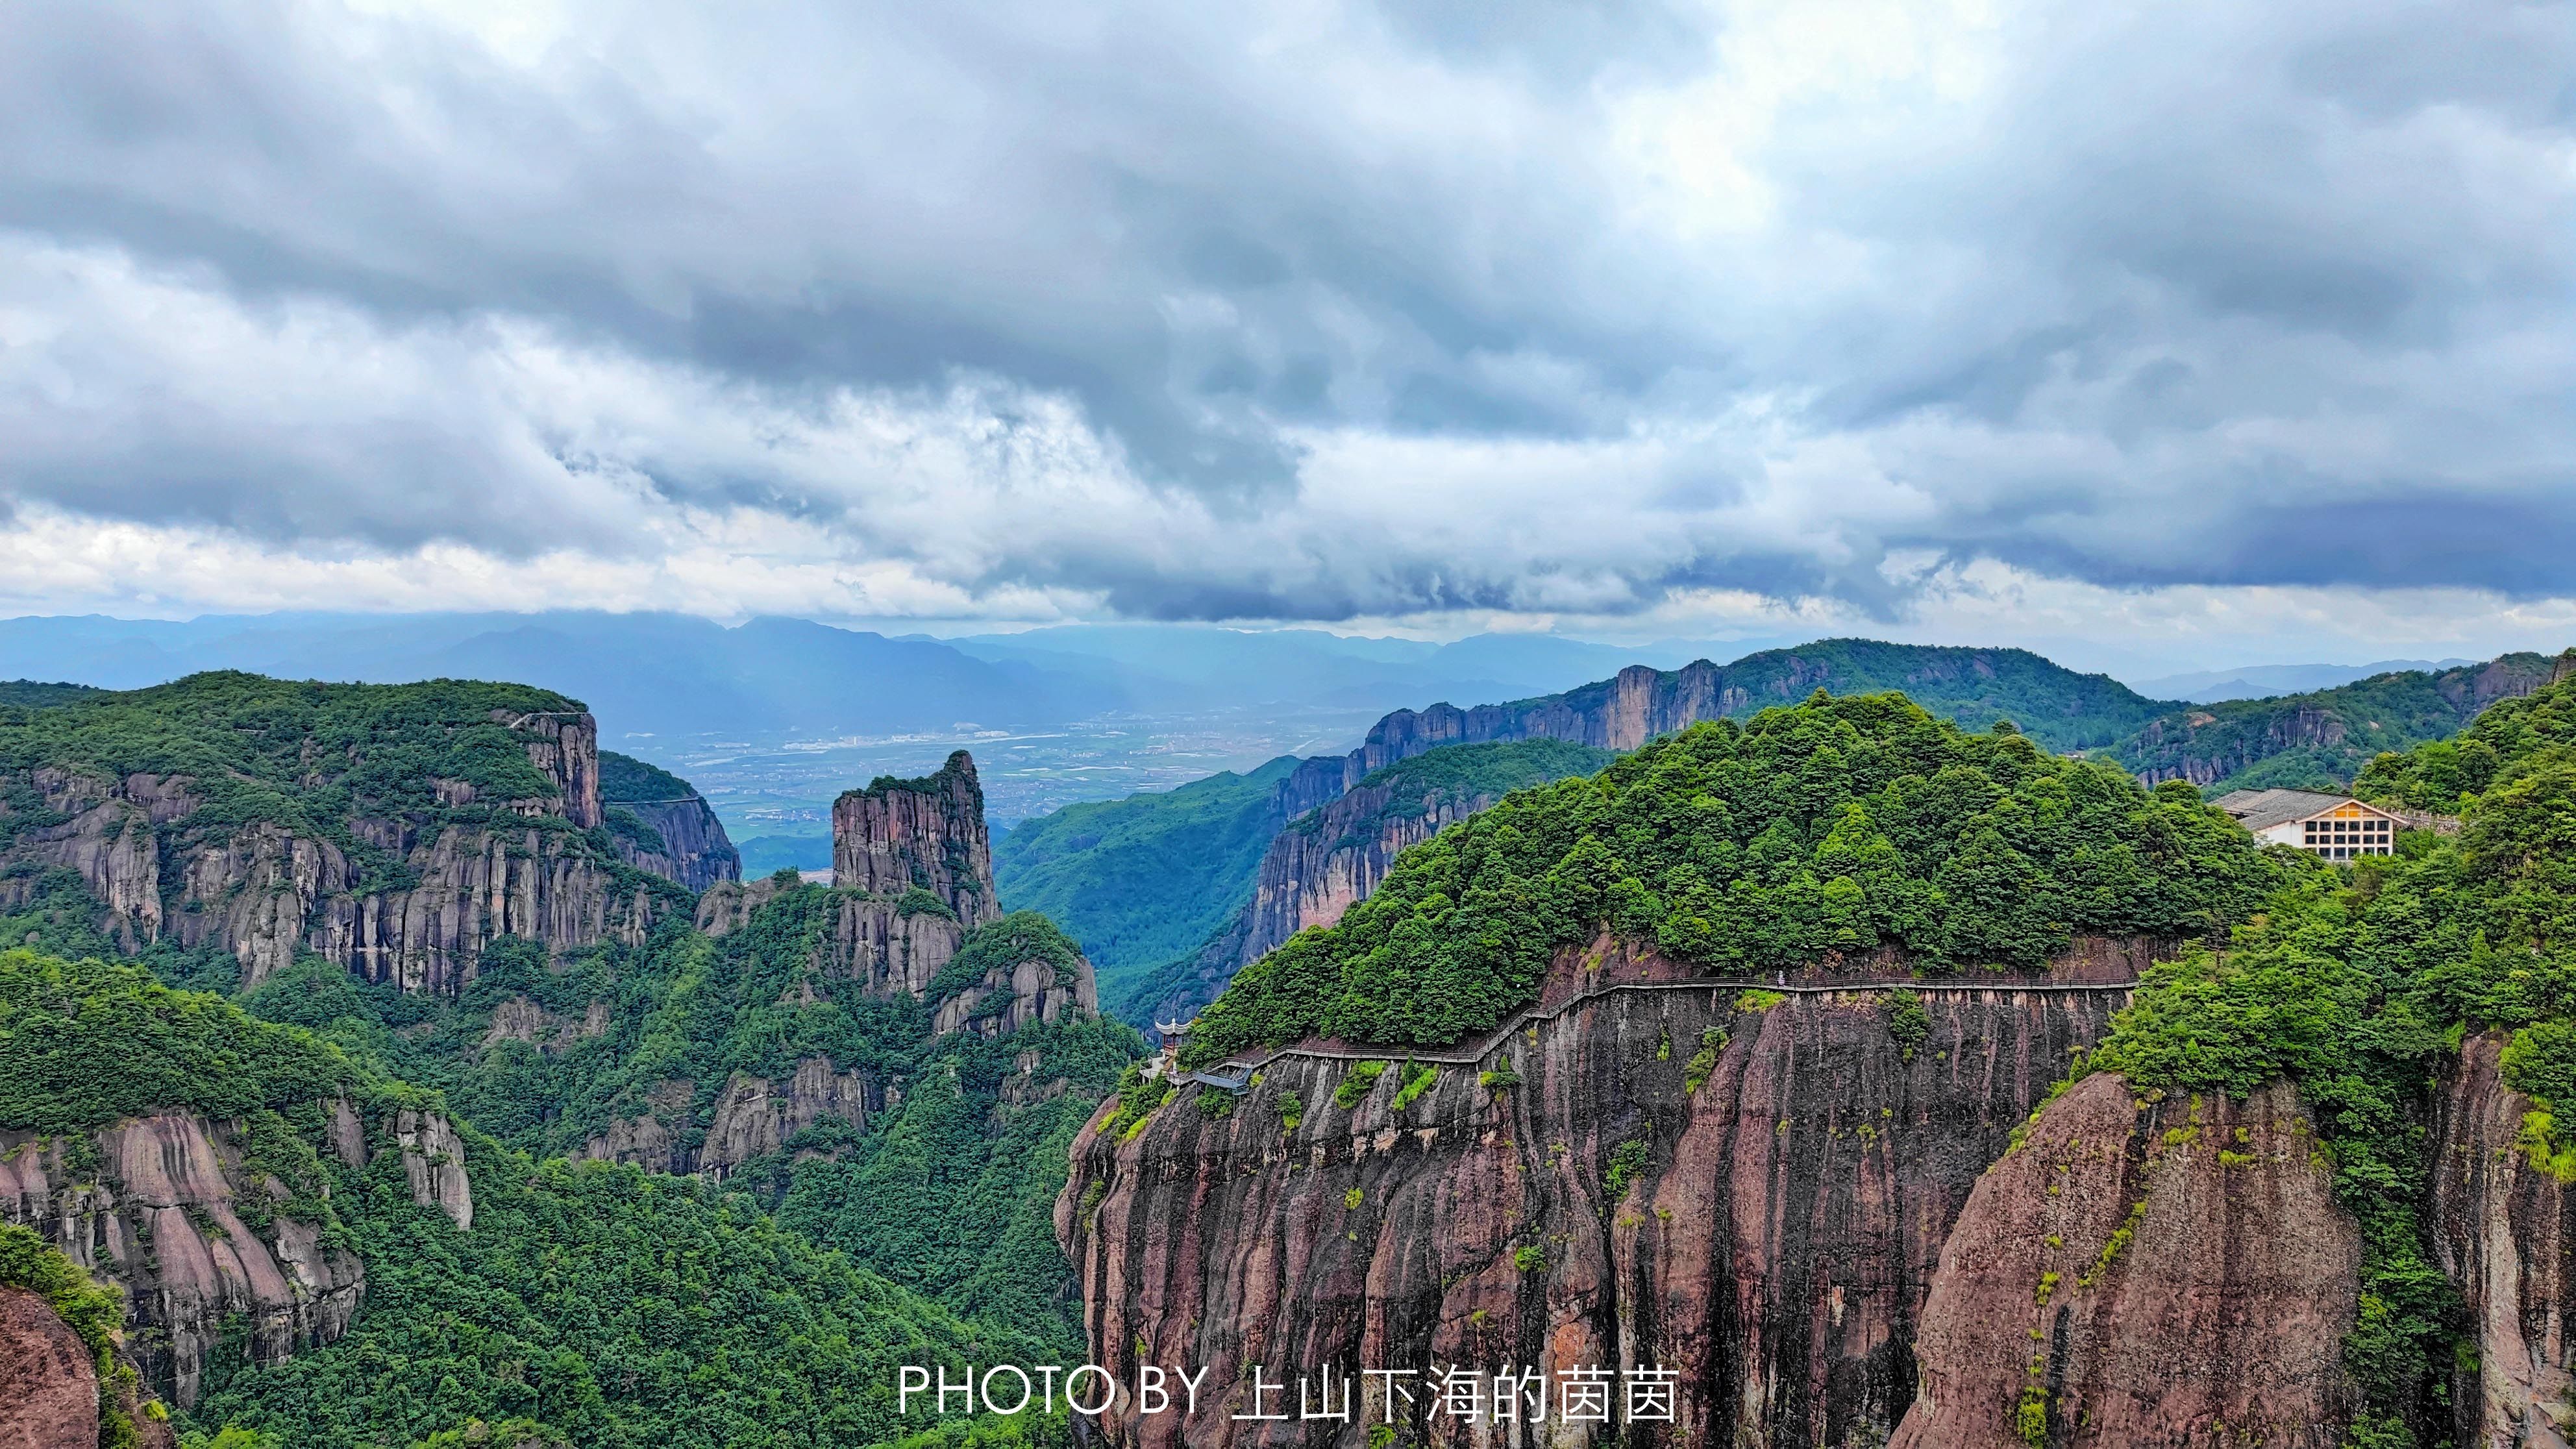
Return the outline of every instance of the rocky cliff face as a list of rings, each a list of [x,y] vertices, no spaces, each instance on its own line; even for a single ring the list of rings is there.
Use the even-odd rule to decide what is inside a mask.
[[[883,779],[838,797],[833,807],[834,884],[893,899],[918,886],[939,898],[968,927],[998,918],[982,792],[968,751],[953,752],[939,772],[915,781]]]
[[[656,1091],[654,1112],[614,1123],[608,1133],[584,1146],[583,1158],[631,1163],[650,1171],[677,1174],[703,1172],[721,1178],[755,1157],[785,1149],[792,1138],[821,1122],[839,1121],[857,1130],[900,1101],[900,1089],[859,1070],[839,1071],[827,1056],[801,1059],[787,1081],[737,1074],[719,1092],[703,1134],[693,1134],[695,1084],[686,1080],[665,1081]]]
[[[621,859],[631,866],[700,893],[720,882],[740,880],[740,858],[713,809],[700,797],[673,800],[613,802],[603,806]],[[621,812],[652,833],[648,838],[622,828]]]
[[[1377,886],[1402,850],[1436,835],[1442,828],[1492,805],[1498,797],[1488,793],[1413,792],[1417,798],[1399,801],[1393,784],[1358,788],[1276,836],[1264,858],[1248,913],[1247,931],[1238,965],[1258,958],[1307,926],[1328,926]]]
[[[1984,1174],[1947,1239],[1915,1339],[1922,1381],[1890,1449],[2037,1442],[2068,1449],[2253,1444],[2334,1449],[2359,1401],[2341,1365],[2341,1339],[2353,1324],[2361,1259],[2359,1226],[2334,1203],[2331,1175],[2294,1088],[2278,1083],[2237,1104],[2222,1098],[2138,1101],[2117,1076],[2090,1076],[2040,1114],[2022,1145]]]
[[[345,821],[350,839],[400,865],[354,860],[343,846],[264,819],[213,832],[195,827],[203,794],[186,778],[138,774],[112,779],[43,767],[24,776],[54,822],[21,829],[5,852],[13,860],[74,870],[108,910],[107,929],[130,948],[167,937],[189,946],[213,943],[237,957],[247,986],[291,962],[298,948],[313,951],[367,977],[419,991],[454,992],[471,978],[483,948],[499,935],[521,935],[562,951],[613,939],[639,944],[668,899],[622,882],[585,835],[561,828],[600,824],[594,725],[588,715],[545,714],[502,718],[559,791],[558,796],[500,802],[479,801],[463,782],[440,782],[448,806],[490,805],[549,825],[421,825],[404,819],[360,818]],[[0,906],[18,905],[38,886],[36,876],[0,879]]]
[[[1184,1089],[1124,1142],[1086,1128],[1057,1211],[1058,1233],[1079,1274],[1094,1362],[1209,1365],[1216,1385],[1347,1366],[1666,1365],[1689,1387],[1674,1443],[1838,1446],[1883,1442],[1915,1399],[1915,1330],[1943,1243],[1982,1173],[2077,1050],[2100,1039],[2123,991],[2022,989],[1998,982],[1921,993],[1929,1030],[1909,1051],[1874,989],[1793,995],[1767,1009],[1737,988],[1681,984],[1669,962],[1604,947],[1592,983],[1677,984],[1586,995],[1585,958],[1563,960],[1545,1000],[1561,1008],[1450,1066],[1399,1111],[1405,1067],[1391,1066],[1354,1108],[1334,1104],[1347,1062],[1295,1055],[1271,1061],[1226,1117],[1208,1117]],[[1159,1445],[1265,1442],[1230,1419],[1232,1400],[1184,1424],[1175,1416],[1112,1423],[1113,1443]],[[2145,960],[2144,948],[2098,943],[2037,985],[2128,979]],[[1407,1432],[1435,1443],[1470,1443],[1455,1421],[1418,1414]]]
[[[24,1290],[0,1287],[0,1449],[94,1449],[99,1437],[99,1377],[89,1349],[41,1297]]]
[[[1027,1025],[1086,1019],[1098,1013],[1095,978],[1086,960],[1069,970],[1035,955],[990,966],[984,975],[941,1002],[934,1019],[934,1033],[942,1035],[963,1031],[997,1040]]]
[[[2437,1257],[2468,1303],[2479,1356],[2477,1392],[2458,1395],[2460,1442],[2486,1449],[2560,1449],[2576,1441],[2576,1366],[2567,1326],[2576,1307],[2568,1289],[2576,1271],[2576,1194],[2550,1170],[2532,1163],[2520,1142],[2531,1101],[2503,1084],[2497,1065],[2507,1033],[2491,1032],[2468,1040],[2439,1078],[2433,1125],[2433,1229]]]
[[[363,1266],[352,1253],[324,1244],[321,1227],[275,1209],[290,1196],[287,1185],[245,1166],[246,1144],[236,1124],[210,1122],[191,1113],[133,1119],[78,1139],[0,1131],[0,1219],[33,1227],[73,1262],[126,1292],[129,1349],[147,1382],[182,1409],[196,1403],[207,1353],[238,1318],[255,1361],[273,1362],[343,1334],[366,1289]],[[454,1131],[444,1117],[405,1111],[388,1118],[372,1142],[347,1103],[332,1109],[330,1149],[351,1166],[362,1166],[371,1152],[400,1151],[415,1201],[445,1210],[463,1227],[471,1221],[471,1194]]]
[[[1648,740],[1698,722],[1774,703],[1791,703],[1832,678],[1831,668],[1792,658],[1785,671],[1766,671],[1760,681],[1730,679],[1728,669],[1703,660],[1670,672],[1632,665],[1610,680],[1554,696],[1463,709],[1444,703],[1422,710],[1398,710],[1372,726],[1362,745],[1345,756],[1310,758],[1277,787],[1278,815],[1283,822],[1337,799],[1378,769],[1447,745],[1541,738],[1561,739],[1616,750],[1633,750]]]
[[[837,801],[832,927],[817,943],[809,968],[817,978],[854,982],[870,998],[926,997],[975,927],[998,921],[980,789],[971,755],[960,750],[935,775],[916,781],[882,781]],[[902,1085],[816,1057],[802,1059],[786,1081],[739,1074],[717,1088],[710,1106],[694,1081],[669,1080],[654,1088],[652,1112],[618,1122],[585,1147],[585,1156],[629,1162],[657,1171],[726,1174],[754,1158],[782,1150],[799,1132],[831,1120],[857,1129],[901,1100]],[[945,986],[930,1027],[937,1036],[964,1031],[995,1039],[1030,1023],[1083,1019],[1098,1014],[1096,983],[1087,960],[1066,968],[1039,956],[1003,952],[973,981]],[[719,882],[699,898],[697,929],[720,940],[742,930],[786,888],[771,879]],[[917,887],[941,905],[905,898]]]

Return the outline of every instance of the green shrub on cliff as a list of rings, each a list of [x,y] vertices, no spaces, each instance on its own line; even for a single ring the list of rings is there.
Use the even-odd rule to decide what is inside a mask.
[[[1193,1064],[1312,1034],[1386,1044],[1448,1044],[1490,1027],[1532,998],[1554,954],[1608,928],[1714,973],[1773,971],[1826,955],[1893,947],[1937,969],[2038,966],[2080,933],[2199,937],[2243,916],[2277,881],[2279,868],[2185,785],[2147,792],[2111,766],[2049,756],[2016,731],[1971,735],[1894,695],[1833,698],[1820,694],[1797,706],[1766,710],[1747,724],[1706,723],[1652,744],[1597,774],[1522,792],[1405,853],[1379,888],[1329,929],[1308,930],[1246,969],[1200,1017],[1186,1050]]]

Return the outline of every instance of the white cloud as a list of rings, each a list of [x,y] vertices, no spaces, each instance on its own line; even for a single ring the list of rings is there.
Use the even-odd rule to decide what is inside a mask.
[[[0,486],[21,608],[427,607],[456,601],[957,619],[1126,615],[1616,627],[2052,629],[2111,650],[2132,629],[2191,638],[2474,636],[2553,626],[2576,589],[2576,307],[2564,224],[2576,204],[2576,138],[2557,99],[2576,39],[2520,10],[2430,13],[2410,6],[1716,5],[1681,12],[1319,5],[708,10],[459,3],[164,11],[29,6],[0,20]]]

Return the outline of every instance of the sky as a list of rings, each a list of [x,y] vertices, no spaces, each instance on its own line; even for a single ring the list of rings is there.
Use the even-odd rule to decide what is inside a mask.
[[[1085,619],[1289,623],[1430,637],[1524,629],[1620,640],[1839,632],[2042,647],[2095,667],[2488,653],[2576,644],[2576,12],[2565,4],[1593,3],[775,5],[382,3],[189,6],[31,0],[0,13],[0,612],[169,616],[278,609],[670,608],[730,619],[766,612],[952,631]]]

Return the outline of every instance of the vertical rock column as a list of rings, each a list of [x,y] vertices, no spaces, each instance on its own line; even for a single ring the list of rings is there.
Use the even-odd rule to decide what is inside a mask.
[[[953,753],[937,773],[914,780],[881,779],[840,796],[833,806],[834,884],[891,897],[918,885],[940,898],[968,928],[999,918],[1001,911],[995,901],[983,796],[971,756],[962,750]]]

